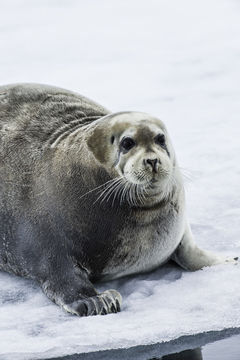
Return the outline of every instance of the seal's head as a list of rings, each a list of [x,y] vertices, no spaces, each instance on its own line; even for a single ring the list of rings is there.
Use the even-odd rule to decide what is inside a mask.
[[[96,159],[107,169],[112,178],[119,179],[119,185],[125,185],[116,187],[122,198],[126,198],[131,205],[147,205],[149,202],[153,204],[168,196],[177,179],[175,154],[172,146],[165,126],[162,121],[145,113],[135,112],[122,112],[109,115],[96,121],[96,125],[90,135],[87,142]]]

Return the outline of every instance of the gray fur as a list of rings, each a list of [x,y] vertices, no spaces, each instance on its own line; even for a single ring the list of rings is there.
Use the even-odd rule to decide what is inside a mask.
[[[146,114],[129,112],[113,114],[101,106],[77,94],[65,90],[43,85],[18,84],[0,87],[0,160],[1,164],[0,181],[0,269],[37,280],[48,297],[69,312],[78,315],[103,314],[120,311],[121,296],[116,290],[108,290],[99,295],[91,283],[98,279],[109,279],[153,269],[167,261],[171,257],[185,269],[195,270],[218,263],[225,262],[226,260],[196,248],[185,216],[184,191],[181,177],[174,152],[164,124],[159,120]],[[151,179],[151,167],[142,164],[142,157],[157,157],[160,171],[155,176],[156,185],[150,187],[135,198],[124,196],[117,189],[104,198],[102,185],[124,173],[126,184],[140,174]],[[118,149],[123,136],[135,136],[139,144],[130,153],[124,154]],[[158,131],[166,134],[166,147],[159,147],[152,139]]]

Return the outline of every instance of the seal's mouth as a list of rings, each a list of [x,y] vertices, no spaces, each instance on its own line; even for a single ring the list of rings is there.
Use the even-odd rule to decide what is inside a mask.
[[[159,173],[153,173],[149,174],[148,172],[144,173],[140,172],[140,173],[135,172],[128,174],[123,174],[123,176],[126,180],[128,182],[134,184],[136,184],[147,187],[152,188],[157,185],[161,186],[162,183],[167,181],[170,175],[169,171],[164,170],[162,171],[157,172]]]
[[[89,191],[91,192],[96,192],[96,198],[94,204],[98,202],[100,203],[105,202],[112,206],[115,204],[120,205],[128,203],[132,207],[139,207],[150,206],[155,203],[162,199],[162,195],[166,193],[163,181],[162,184],[157,177],[153,176],[149,179],[141,179],[142,181],[133,182],[124,176],[120,175],[109,180],[105,183]]]
[[[131,205],[144,206],[150,202],[155,202],[154,203],[160,199],[164,198],[167,194],[170,188],[173,181],[172,176],[173,175],[170,170],[161,169],[156,173],[150,173],[146,171],[142,171],[129,173],[124,173],[123,178],[127,185],[125,186],[130,190],[126,192],[126,197],[130,202],[128,201]],[[131,204],[131,199],[134,199],[133,204]]]
[[[110,180],[96,188],[98,195],[94,203],[98,202],[102,203],[102,202],[120,205],[128,203],[130,206],[137,207],[148,206],[162,199],[167,193],[171,183],[171,171],[164,170],[160,170],[156,173],[154,172],[144,171],[143,169],[126,171],[118,168],[117,170],[117,174]]]

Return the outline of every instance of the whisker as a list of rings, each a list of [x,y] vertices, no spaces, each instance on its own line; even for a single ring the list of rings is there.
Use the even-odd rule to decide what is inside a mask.
[[[180,170],[184,180],[188,181],[186,182],[191,182],[195,180],[197,177],[191,170],[181,167],[179,167]]]
[[[114,179],[112,179],[98,186],[93,189],[92,189],[89,191],[80,196],[79,199],[80,199],[85,196],[92,192],[97,190],[98,189],[99,189],[107,184],[112,182],[116,180]]]
[[[105,198],[105,196],[107,196],[112,189],[113,188],[118,185],[118,184],[121,179],[119,178],[117,178],[109,184],[107,186],[100,194],[94,202],[93,204],[94,204],[104,196],[104,199],[103,197],[102,202]]]
[[[138,205],[137,200],[137,194],[136,190],[137,184],[133,184],[133,188],[134,200],[134,205],[137,206]]]
[[[126,193],[126,199],[130,206],[133,204],[132,201],[131,186],[131,184],[127,184],[129,185],[126,187],[127,192]]]
[[[115,200],[122,189],[123,186],[121,186],[125,183],[122,181],[118,184],[118,187],[114,189],[115,192],[112,203],[112,208],[114,204],[114,202]]]
[[[101,204],[107,197],[108,199],[109,195],[111,195],[112,192],[119,184],[120,179],[117,181],[106,189],[102,191],[102,192],[99,196],[94,203],[101,199]],[[101,198],[102,196],[102,200]]]
[[[142,204],[144,204],[144,202],[146,199],[146,197],[144,193],[145,188],[143,187],[139,187],[139,191],[141,199]]]
[[[138,184],[136,184],[135,189],[136,194],[136,198],[139,202],[140,200],[140,203],[142,203],[141,200],[139,190]]]
[[[127,196],[127,192],[129,185],[129,183],[127,182],[125,182],[123,192],[122,190],[121,199],[121,204],[124,200],[126,194],[126,198]]]
[[[127,182],[123,183],[123,186],[119,195],[120,195],[120,206],[122,204],[123,200],[123,194],[127,183],[125,183]]]
[[[114,202],[118,196],[120,199],[120,206],[122,203],[122,195],[126,185],[126,181],[123,179],[119,186],[116,190],[113,200],[112,205],[113,207]]]
[[[134,196],[132,189],[133,191],[133,184],[131,183],[129,183],[127,189],[126,198],[127,196],[130,202],[130,205],[134,205],[134,199],[133,194]]]

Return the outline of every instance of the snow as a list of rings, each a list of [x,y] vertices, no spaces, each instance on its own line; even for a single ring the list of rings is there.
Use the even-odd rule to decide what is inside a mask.
[[[192,181],[186,181],[187,202],[189,218],[197,243],[203,248],[231,256],[240,255],[240,160],[239,88],[240,78],[239,63],[240,59],[239,22],[240,2],[236,0],[203,0],[199,2],[188,0],[100,0],[54,0],[50,1],[10,0],[1,2],[0,23],[0,80],[1,84],[17,82],[36,82],[52,84],[74,90],[95,100],[114,111],[135,110],[148,112],[164,120],[170,132],[183,171]],[[65,313],[46,298],[35,283],[4,273],[0,273],[0,359],[39,359],[49,357],[167,341],[181,336],[231,327],[240,327],[240,265],[222,265],[190,273],[170,264],[151,273],[98,285],[99,289],[115,288],[120,291],[123,297],[122,313],[86,318],[78,318]]]

